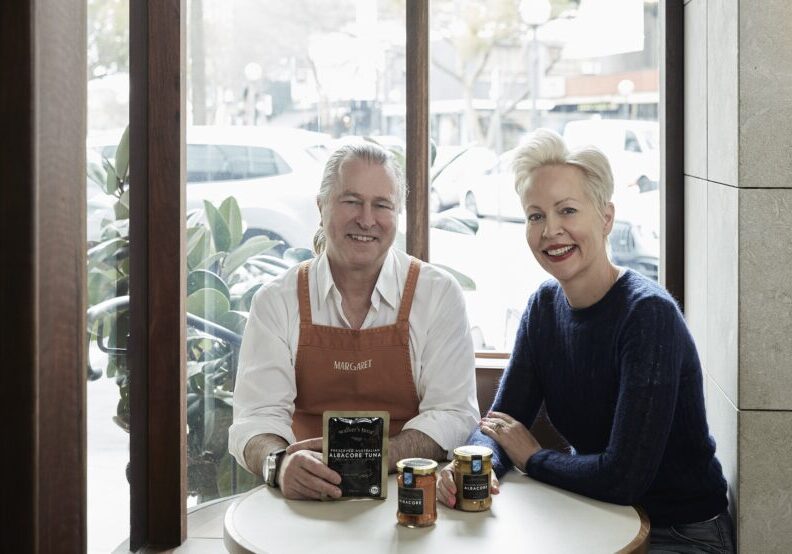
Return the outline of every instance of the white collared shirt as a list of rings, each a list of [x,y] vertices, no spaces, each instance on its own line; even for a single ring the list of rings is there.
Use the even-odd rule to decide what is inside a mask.
[[[404,425],[403,429],[416,429],[426,434],[451,455],[453,449],[464,442],[479,420],[475,383],[474,351],[461,288],[448,273],[430,264],[422,263],[409,318],[410,352],[413,376],[419,400],[419,414]],[[299,335],[299,308],[297,286],[298,267],[293,267],[273,281],[264,285],[254,296],[240,351],[234,398],[233,424],[229,429],[229,450],[244,468],[244,447],[252,437],[264,433],[278,434],[290,443],[296,441],[291,426],[296,394],[295,365]],[[395,323],[409,267],[409,255],[392,248],[386,258],[371,297],[371,306],[361,328],[367,329]],[[323,253],[309,268],[309,285],[313,324],[351,328],[343,312],[341,295],[334,283],[327,259]]]

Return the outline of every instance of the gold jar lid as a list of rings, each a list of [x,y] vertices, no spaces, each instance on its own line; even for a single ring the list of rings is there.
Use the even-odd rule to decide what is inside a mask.
[[[438,466],[438,464],[435,460],[420,458],[406,458],[408,459],[403,459],[397,462],[397,469],[401,474],[407,466],[412,469],[413,474],[418,475],[427,475],[435,473]]]
[[[490,460],[494,452],[488,447],[473,445],[467,445],[465,446],[461,446],[454,449],[454,455],[456,459],[463,461],[468,461],[472,460],[473,456],[481,456],[482,460]]]

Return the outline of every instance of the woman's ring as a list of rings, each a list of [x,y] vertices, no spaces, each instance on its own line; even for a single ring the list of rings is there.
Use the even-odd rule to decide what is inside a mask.
[[[492,426],[494,430],[497,434],[503,426],[503,425],[501,422],[494,422]]]

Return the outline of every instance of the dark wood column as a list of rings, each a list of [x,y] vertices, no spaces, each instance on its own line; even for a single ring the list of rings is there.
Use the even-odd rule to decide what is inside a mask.
[[[85,313],[85,214],[86,12],[83,0],[36,0],[29,2],[0,2],[0,176],[0,254],[0,353],[4,398],[0,405],[0,416],[4,429],[0,512],[3,522],[0,552],[84,552],[86,548]]]
[[[684,51],[684,3],[671,0],[661,0],[659,7],[660,13],[660,111],[659,118],[661,137],[661,173],[660,194],[661,216],[661,265],[660,280],[684,310],[684,255],[685,251],[684,230]]]
[[[406,176],[410,189],[407,210],[406,244],[408,253],[425,261],[429,260],[429,89],[429,0],[409,0],[406,4]]]
[[[185,288],[185,184],[184,115],[185,13],[184,0],[142,0],[130,3],[130,226],[131,268],[130,291],[131,326],[129,358],[131,373],[131,526],[130,545],[133,550],[146,545],[167,548],[178,546],[186,538]]]

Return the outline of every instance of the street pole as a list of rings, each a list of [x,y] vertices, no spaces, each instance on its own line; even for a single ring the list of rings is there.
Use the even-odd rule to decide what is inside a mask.
[[[531,97],[531,122],[534,130],[540,127],[540,119],[537,107],[539,67],[539,62],[538,58],[539,54],[537,33],[539,25],[531,25],[533,34],[532,39],[532,74]]]

